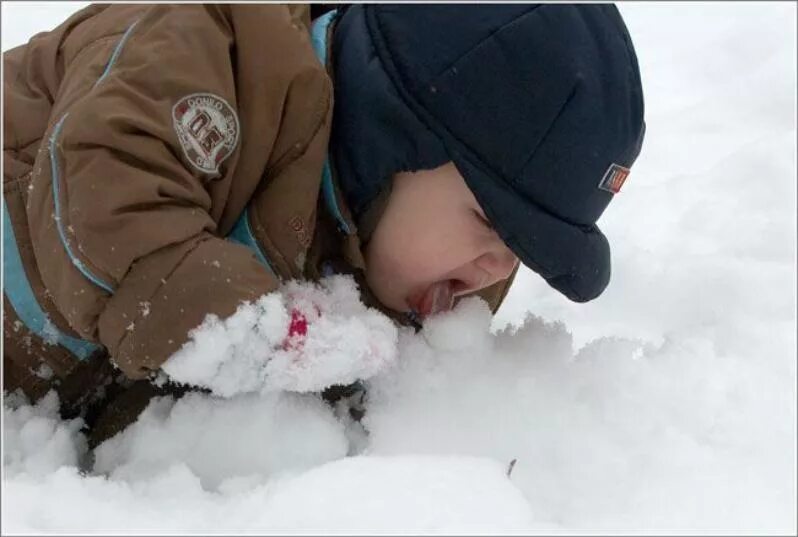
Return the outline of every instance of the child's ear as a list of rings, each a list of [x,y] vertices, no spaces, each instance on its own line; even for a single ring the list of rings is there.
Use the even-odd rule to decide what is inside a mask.
[[[384,185],[375,199],[371,202],[366,210],[359,218],[357,222],[358,233],[362,247],[365,247],[373,233],[387,206],[392,190],[394,178],[393,175],[389,180],[385,181]]]

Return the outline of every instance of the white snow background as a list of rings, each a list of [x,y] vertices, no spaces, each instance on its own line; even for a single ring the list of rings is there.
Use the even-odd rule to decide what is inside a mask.
[[[613,248],[613,282],[599,299],[583,305],[569,303],[530,271],[522,271],[494,322],[481,304],[468,301],[454,312],[429,321],[420,335],[400,332],[398,365],[372,380],[365,424],[368,438],[313,396],[273,392],[220,399],[201,395],[155,401],[132,429],[100,446],[94,473],[81,473],[76,466],[86,449],[79,422],[59,421],[52,396],[32,407],[10,396],[4,399],[2,533],[371,532],[665,533],[670,532],[796,534],[796,10],[795,3],[668,3],[620,3],[638,53],[645,90],[647,138],[627,183],[600,222]],[[3,51],[24,42],[35,32],[53,27],[81,5],[2,3]],[[505,469],[513,458],[517,461],[508,480]]]

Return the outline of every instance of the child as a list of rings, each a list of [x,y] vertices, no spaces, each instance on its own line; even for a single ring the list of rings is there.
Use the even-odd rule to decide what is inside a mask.
[[[496,311],[521,261],[573,301],[588,301],[601,294],[610,277],[609,246],[595,223],[624,180],[640,149],[644,133],[642,89],[634,49],[619,13],[613,5],[358,5],[329,12],[310,24],[308,7],[296,5],[90,5],[56,28],[4,54],[4,391],[20,389],[33,400],[55,387],[65,415],[85,418],[93,446],[130,423],[155,394],[181,392],[149,381],[190,339],[189,333],[209,316],[230,319],[241,305],[277,290],[281,281],[321,278],[330,273],[352,274],[358,281],[364,302],[405,325],[451,308],[457,298],[478,292]],[[314,329],[307,309],[295,308],[285,299],[291,318],[286,338],[301,338]]]

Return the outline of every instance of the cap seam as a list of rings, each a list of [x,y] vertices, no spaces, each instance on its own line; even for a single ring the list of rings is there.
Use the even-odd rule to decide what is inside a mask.
[[[447,143],[441,132],[467,150],[462,152],[472,154],[475,160],[479,162],[481,167],[489,170],[495,175],[495,171],[491,166],[487,166],[484,162],[471,147],[448,130],[420,103],[412,96],[410,92],[401,81],[401,78],[382,37],[382,23],[372,9],[367,9],[367,27],[373,43],[377,52],[376,56],[401,100],[423,125],[446,145]],[[373,20],[380,32],[380,37],[376,36],[368,22],[369,18]],[[502,174],[497,174],[505,183],[509,183]]]
[[[498,34],[502,32],[508,27],[516,23],[521,19],[529,15],[542,5],[538,4],[533,6],[532,8],[520,15],[519,15],[496,28],[488,35],[481,39],[468,49],[462,53],[445,67],[430,77],[430,83],[436,80],[458,63],[464,58],[472,53]]]

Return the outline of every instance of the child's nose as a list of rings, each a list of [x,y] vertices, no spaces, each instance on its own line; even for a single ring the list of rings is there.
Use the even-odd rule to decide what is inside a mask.
[[[507,246],[502,243],[501,246],[482,255],[477,261],[478,266],[483,270],[490,275],[490,282],[484,286],[487,286],[509,277],[512,273],[519,261],[516,255]]]

